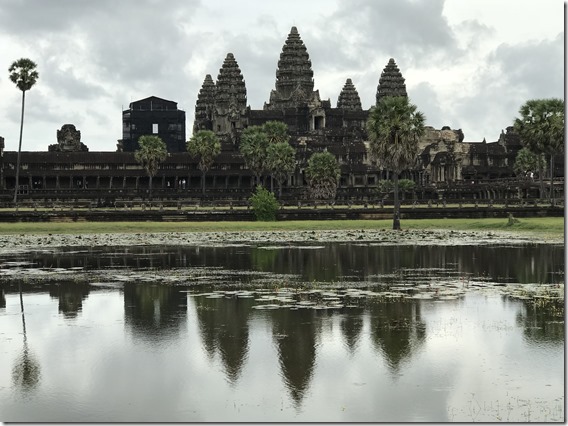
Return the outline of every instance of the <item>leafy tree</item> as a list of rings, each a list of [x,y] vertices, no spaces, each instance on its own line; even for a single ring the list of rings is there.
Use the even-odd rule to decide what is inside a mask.
[[[551,188],[551,194],[552,202],[554,202],[554,193],[553,189],[554,175],[554,156],[563,152],[564,148],[564,101],[556,98],[538,99],[528,100],[519,110],[520,117],[514,119],[514,127],[520,137],[522,144],[536,154],[543,154],[548,155],[550,166]],[[543,167],[539,171],[541,198],[544,193]]]
[[[240,152],[242,155],[248,168],[254,173],[256,180],[256,184],[260,185],[260,178],[266,169],[266,152],[269,142],[266,134],[261,126],[250,126],[243,131],[241,135],[241,139],[239,147]]]
[[[28,58],[22,58],[12,63],[8,70],[10,74],[10,79],[22,92],[21,115],[21,119],[16,169],[15,182],[14,203],[17,203],[17,197],[19,182],[19,177],[21,157],[21,151],[23,131],[25,99],[25,92],[29,90],[34,86],[40,76],[36,70],[37,64]]]
[[[405,198],[405,194],[408,192],[412,191],[416,187],[416,183],[413,180],[409,179],[400,179],[399,182],[399,188],[401,192],[402,198],[403,201]]]
[[[287,142],[277,142],[269,145],[267,149],[267,167],[271,174],[276,180],[279,186],[279,197],[282,197],[282,184],[294,170],[296,165],[295,159],[296,153],[295,149]]]
[[[191,157],[197,157],[199,160],[198,167],[202,174],[202,194],[205,195],[205,177],[207,172],[210,168],[221,151],[221,145],[219,140],[213,131],[207,130],[200,130],[193,135],[191,139],[187,143],[187,149]]]
[[[159,136],[149,135],[145,135],[140,137],[138,141],[140,148],[135,151],[135,158],[137,162],[141,164],[146,171],[149,177],[149,197],[152,198],[152,182],[153,176],[155,176],[158,170],[160,163],[164,161],[167,157],[167,152],[166,145]]]
[[[307,167],[305,171],[307,180],[311,190],[312,196],[316,199],[333,199],[335,198],[340,176],[340,167],[335,156],[327,151],[312,154],[308,161]]]
[[[402,200],[406,199],[405,198],[405,193],[411,191],[415,188],[416,184],[413,180],[407,179],[399,179],[399,190],[402,195]],[[388,194],[394,191],[394,184],[392,180],[379,180],[377,183],[377,192],[384,194]]]
[[[538,155],[534,153],[527,147],[520,149],[516,156],[515,162],[513,166],[513,170],[517,176],[525,176],[527,172],[533,172],[538,170],[542,170],[546,168],[546,157],[542,154]]]
[[[393,191],[394,187],[393,182],[390,180],[379,180],[377,183],[377,188],[378,192],[383,193],[389,193]]]
[[[266,135],[269,143],[274,143],[289,142],[288,129],[286,124],[282,122],[278,121],[268,121],[262,125],[262,129]]]
[[[258,185],[255,192],[251,197],[250,200],[255,216],[258,221],[275,221],[279,205],[275,197],[274,193],[269,191],[262,186]]]
[[[412,167],[416,162],[418,151],[418,142],[424,131],[424,115],[411,103],[407,97],[383,97],[370,112],[367,124],[367,128],[370,140],[370,153],[377,161],[378,165],[392,172],[394,179],[394,200],[393,229],[400,229],[400,220],[399,181],[399,173]]]

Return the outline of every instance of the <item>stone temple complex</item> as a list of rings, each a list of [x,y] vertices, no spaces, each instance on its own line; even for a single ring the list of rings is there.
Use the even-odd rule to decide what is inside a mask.
[[[327,150],[337,158],[342,168],[337,200],[346,202],[376,199],[378,180],[389,179],[389,171],[379,169],[368,153],[369,146],[366,123],[372,105],[362,105],[354,80],[347,75],[335,106],[329,99],[322,99],[314,83],[314,74],[308,50],[296,27],[292,27],[285,41],[277,63],[275,86],[269,93],[262,109],[252,109],[247,103],[246,80],[233,53],[227,53],[215,81],[208,73],[196,98],[193,131],[208,130],[215,132],[222,142],[222,150],[206,177],[206,196],[212,199],[238,201],[247,200],[253,188],[254,178],[239,152],[240,135],[247,127],[273,121],[284,122],[288,127],[291,145],[296,149],[297,167],[284,186],[283,200],[296,201],[308,198],[304,170],[311,153]],[[72,125],[66,123],[57,133],[57,144],[50,145],[47,152],[23,152],[20,179],[22,197],[58,199],[65,196],[104,197],[112,200],[145,196],[149,178],[134,158],[138,137],[144,134],[157,134],[166,140],[169,154],[154,178],[154,194],[159,197],[199,198],[201,173],[195,160],[185,151],[185,112],[177,109],[177,103],[153,96],[130,104],[130,109],[123,112],[123,137],[118,141],[117,152],[92,152],[80,139],[80,132]],[[507,127],[496,142],[467,142],[461,129],[427,127],[420,142],[416,165],[400,177],[415,180],[417,186],[414,197],[421,199],[516,197],[519,189],[510,185],[492,185],[492,181],[516,180],[513,165],[521,144],[512,127]],[[408,96],[404,77],[395,60],[391,57],[377,78],[376,102],[387,96]],[[4,152],[4,141],[0,138],[0,200],[8,200],[14,191],[16,152]],[[558,157],[556,174],[563,177],[564,157]]]

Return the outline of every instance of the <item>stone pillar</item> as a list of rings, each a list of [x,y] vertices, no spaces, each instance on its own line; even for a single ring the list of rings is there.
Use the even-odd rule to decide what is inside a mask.
[[[110,176],[109,183],[109,189],[112,189],[113,177],[114,176]]]
[[[139,188],[139,176],[136,177],[135,189],[138,190]]]

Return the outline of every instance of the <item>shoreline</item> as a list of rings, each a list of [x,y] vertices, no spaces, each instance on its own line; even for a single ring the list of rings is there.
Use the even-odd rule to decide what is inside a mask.
[[[106,233],[62,234],[38,234],[0,235],[0,255],[4,255],[39,250],[58,250],[69,247],[160,246],[218,246],[238,244],[246,244],[250,245],[261,244],[330,243],[336,242],[345,243],[366,243],[386,245],[455,245],[520,244],[564,244],[564,239],[556,236],[548,236],[537,233],[525,232],[521,233],[495,230],[479,231],[442,230],[432,229],[423,230],[409,229],[398,231],[382,229],[374,230],[364,229],[354,230],[314,230],[258,231],[254,230],[238,231],[201,232],[197,231],[185,232]]]

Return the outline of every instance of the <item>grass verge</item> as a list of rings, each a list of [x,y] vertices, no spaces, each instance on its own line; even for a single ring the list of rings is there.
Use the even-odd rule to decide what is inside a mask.
[[[315,230],[392,229],[392,220],[331,220],[329,221],[292,221],[270,222],[94,222],[34,222],[0,223],[0,234],[80,234],[103,233],[146,233],[169,232],[222,232],[263,231],[300,231]],[[451,230],[527,232],[538,233],[551,238],[564,238],[564,218],[546,217],[544,218],[520,218],[518,223],[508,227],[508,220],[504,218],[474,219],[402,219],[401,224],[403,229],[432,229]]]

